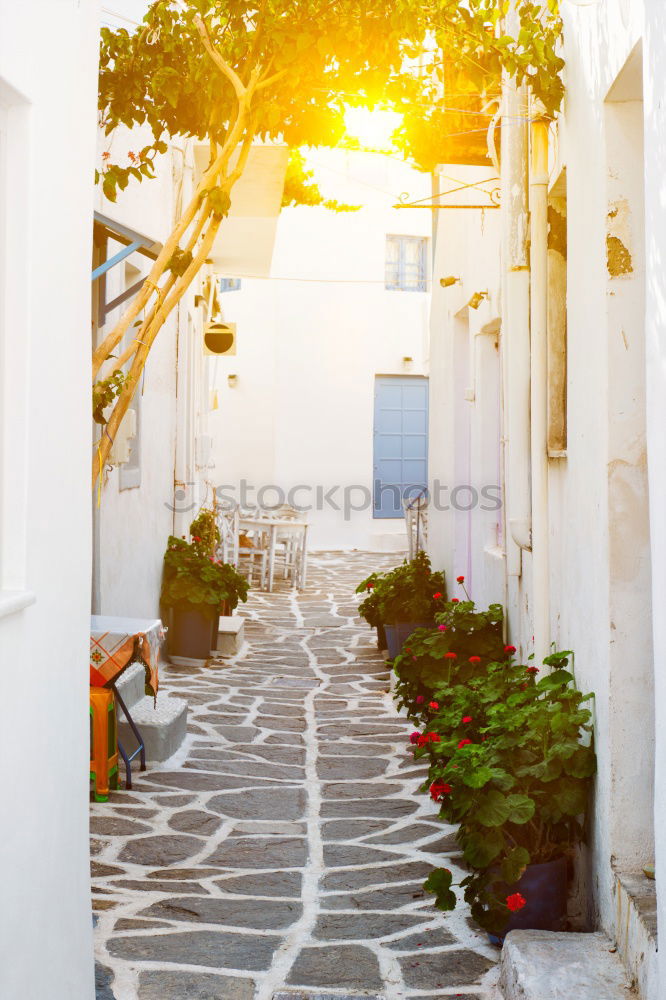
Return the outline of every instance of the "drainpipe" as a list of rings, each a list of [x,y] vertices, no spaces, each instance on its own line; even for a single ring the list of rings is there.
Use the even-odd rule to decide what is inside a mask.
[[[513,80],[505,76],[502,127],[502,181],[503,231],[503,328],[502,332],[505,412],[504,437],[506,491],[505,502],[505,521],[507,572],[509,576],[520,577],[522,572],[521,550],[531,548],[530,479],[530,279],[528,251],[528,162],[529,130],[527,118],[527,90],[524,84],[518,88]]]
[[[541,109],[535,104],[531,110],[530,216],[531,310],[531,454],[532,488],[532,595],[535,659],[538,664],[550,651],[548,467],[547,436],[547,353],[548,306],[547,287],[548,261],[548,122],[541,114]]]

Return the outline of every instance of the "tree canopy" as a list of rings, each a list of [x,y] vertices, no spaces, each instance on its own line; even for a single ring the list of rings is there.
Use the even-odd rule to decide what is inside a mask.
[[[109,153],[98,176],[110,201],[132,181],[152,177],[156,155],[166,152],[170,138],[194,138],[210,145],[209,163],[146,280],[120,321],[106,334],[93,353],[93,394],[99,414],[104,401],[105,430],[96,447],[92,481],[102,474],[116,431],[129,405],[152,344],[164,322],[206,260],[222,220],[230,211],[232,187],[243,173],[252,143],[277,141],[290,147],[336,145],[344,134],[344,110],[353,105],[392,107],[404,114],[403,149],[424,169],[430,169],[442,154],[442,119],[456,95],[446,91],[447,74],[462,78],[473,103],[499,91],[502,70],[530,83],[551,114],[559,105],[562,92],[556,48],[560,27],[556,1],[514,0],[520,31],[506,35],[503,21],[509,10],[509,0],[155,0],[136,30],[102,28],[98,106],[102,127],[108,135],[119,127],[147,126],[153,139],[125,162],[113,162]],[[302,164],[292,163],[290,200],[320,203]],[[119,356],[114,353],[132,327],[135,336]]]

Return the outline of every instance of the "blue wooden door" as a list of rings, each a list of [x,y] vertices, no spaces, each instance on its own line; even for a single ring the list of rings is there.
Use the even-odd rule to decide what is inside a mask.
[[[428,471],[428,378],[413,376],[378,376],[375,380],[373,490],[373,517],[378,518],[392,518],[403,517],[402,497],[411,496],[427,487]]]

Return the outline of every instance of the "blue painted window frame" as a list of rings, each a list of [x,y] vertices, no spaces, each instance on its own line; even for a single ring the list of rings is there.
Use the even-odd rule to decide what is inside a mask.
[[[220,292],[236,291],[241,289],[241,278],[220,278]]]
[[[426,292],[428,287],[428,273],[427,260],[428,238],[411,236],[395,235],[389,234],[386,238],[385,269],[385,286],[386,290]],[[416,249],[416,255],[409,252]]]

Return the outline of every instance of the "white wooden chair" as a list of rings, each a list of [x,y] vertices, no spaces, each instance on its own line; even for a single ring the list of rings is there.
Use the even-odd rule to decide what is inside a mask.
[[[256,568],[259,573],[259,584],[261,589],[266,589],[268,580],[268,564],[269,554],[266,535],[261,532],[241,532],[239,525],[240,512],[237,507],[232,511],[218,511],[217,519],[221,537],[218,549],[219,556],[223,561],[232,563],[252,584]]]

